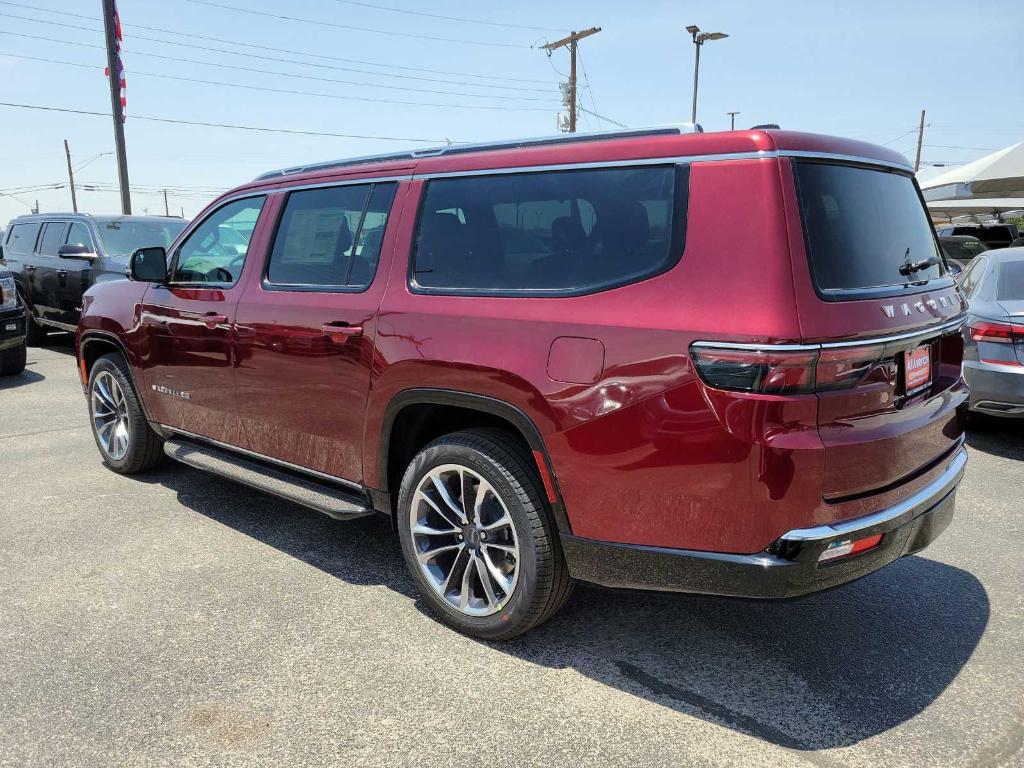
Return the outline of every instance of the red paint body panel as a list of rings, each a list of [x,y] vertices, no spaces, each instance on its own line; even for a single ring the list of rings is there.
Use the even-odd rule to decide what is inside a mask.
[[[712,389],[696,374],[689,353],[691,343],[801,344],[862,339],[910,331],[960,315],[966,305],[954,286],[913,296],[927,308],[910,316],[883,311],[893,300],[823,301],[811,283],[790,159],[775,150],[824,152],[891,164],[905,161],[890,150],[857,142],[789,132],[742,131],[716,134],[643,137],[427,157],[410,162],[373,163],[270,178],[233,191],[271,191],[249,250],[241,281],[218,305],[231,318],[224,333],[167,334],[147,323],[159,304],[165,317],[218,304],[209,297],[176,298],[183,306],[169,306],[165,290],[98,286],[80,330],[106,327],[132,345],[137,382],[175,382],[199,397],[174,403],[144,391],[152,417],[274,458],[385,490],[389,471],[380,464],[389,404],[409,389],[444,389],[491,397],[519,409],[537,428],[547,455],[574,535],[607,541],[733,553],[758,553],[786,531],[869,514],[903,499],[936,476],[935,461],[959,442],[965,389],[959,374],[959,351],[950,339],[934,342],[932,388],[913,399],[899,400],[899,371],[881,360],[865,383],[850,391],[786,396],[753,395]],[[592,295],[536,298],[424,294],[409,290],[409,264],[426,174],[692,157],[685,247],[677,264],[663,274]],[[284,191],[290,186],[403,176],[388,223],[376,278],[364,293],[295,293],[265,290],[260,279]],[[323,334],[322,324],[336,321],[362,326],[364,332],[338,345]]]

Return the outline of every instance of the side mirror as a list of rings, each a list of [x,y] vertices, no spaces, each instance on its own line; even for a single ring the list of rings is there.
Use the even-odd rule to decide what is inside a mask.
[[[59,247],[58,252],[58,257],[66,259],[76,259],[90,261],[96,260],[97,256],[87,245],[81,244],[64,244]]]
[[[132,255],[130,263],[129,274],[130,278],[137,281],[159,283],[166,281],[167,277],[167,262],[165,249],[161,247],[149,247],[136,250]]]

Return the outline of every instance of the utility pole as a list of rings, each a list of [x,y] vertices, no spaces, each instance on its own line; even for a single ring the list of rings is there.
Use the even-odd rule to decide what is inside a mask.
[[[73,211],[77,213],[78,212],[76,195],[76,191],[73,173],[69,143],[66,138],[64,141],[64,146],[66,154],[70,189]]]
[[[570,67],[568,91],[569,129],[570,134],[576,132],[577,104],[577,46],[579,41],[601,31],[601,27],[594,27],[580,32],[572,31],[569,36],[555,42],[540,46],[550,55],[553,51],[563,47],[568,47],[570,54]]]
[[[921,113],[918,134],[914,171],[916,174],[919,170],[925,124],[925,117],[926,113],[923,109]]]
[[[102,4],[111,102],[122,212],[126,215],[131,215],[131,203],[124,133],[124,116],[120,93],[120,83],[121,77],[114,19],[114,0],[102,0]]]
[[[39,202],[36,198],[34,207],[31,211],[31,213],[36,214],[40,213]]]
[[[730,130],[735,132],[735,116],[741,113],[737,111],[726,112],[728,116],[729,114],[731,121]]]
[[[165,215],[170,217],[169,210],[168,197],[167,190],[164,188],[163,193],[165,205]]]

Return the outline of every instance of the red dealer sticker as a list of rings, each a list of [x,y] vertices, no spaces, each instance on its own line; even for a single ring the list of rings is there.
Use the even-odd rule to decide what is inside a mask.
[[[930,346],[922,346],[905,353],[905,372],[906,394],[911,395],[928,388],[931,382]]]

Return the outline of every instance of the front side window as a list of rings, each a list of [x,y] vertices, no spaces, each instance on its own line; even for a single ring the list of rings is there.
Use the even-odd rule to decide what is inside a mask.
[[[12,255],[27,255],[33,252],[40,228],[40,224],[34,222],[30,223],[21,223],[12,225],[8,235],[5,250]]]
[[[246,258],[250,241],[265,200],[265,195],[233,201],[217,209],[193,230],[179,248],[172,279],[173,283],[212,283],[229,286],[237,282]]]
[[[71,245],[79,245],[86,246],[91,252],[93,249],[92,239],[87,226],[80,222],[74,222],[69,228],[65,243]]]
[[[51,222],[44,225],[43,230],[38,249],[39,254],[45,256],[57,256],[59,248],[63,241],[62,239],[66,225],[64,222]]]
[[[397,187],[396,183],[383,183],[302,190],[290,193],[282,215],[269,262],[266,281],[269,286],[291,288],[342,288],[359,289],[367,287],[375,274],[387,219]]]
[[[860,167],[800,161],[794,164],[806,245],[813,277],[819,291],[829,298],[855,297],[873,289],[899,289],[912,283],[935,279],[945,274],[929,217],[910,176],[899,173]]]
[[[430,180],[422,205],[412,273],[413,289],[507,295],[569,295],[596,291],[644,279],[668,269],[681,256],[688,172],[685,166],[647,166],[639,167],[520,173]]]

